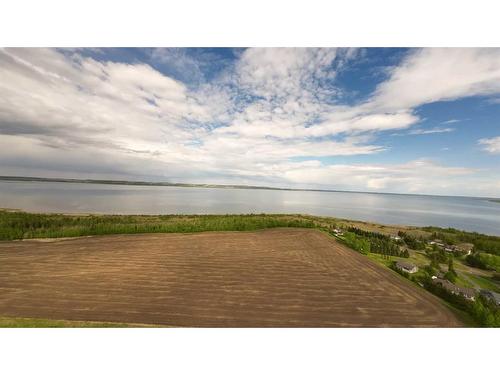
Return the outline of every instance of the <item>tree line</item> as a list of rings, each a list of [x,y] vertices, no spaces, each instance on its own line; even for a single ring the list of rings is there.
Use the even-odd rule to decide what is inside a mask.
[[[367,231],[354,227],[349,227],[344,236],[346,244],[350,247],[365,254],[369,252],[380,254],[386,256],[395,256],[408,258],[410,255],[407,249],[402,250],[396,242],[388,236],[380,233]]]

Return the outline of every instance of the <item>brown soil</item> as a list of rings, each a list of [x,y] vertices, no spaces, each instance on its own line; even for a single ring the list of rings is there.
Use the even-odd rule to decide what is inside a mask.
[[[276,229],[253,232],[217,232],[194,234],[117,235],[82,238],[53,242],[29,242],[21,241],[0,243],[0,316],[154,324],[173,326],[219,327],[383,327],[445,327],[461,325],[455,316],[437,298],[363,256],[345,247],[324,233],[306,229]]]

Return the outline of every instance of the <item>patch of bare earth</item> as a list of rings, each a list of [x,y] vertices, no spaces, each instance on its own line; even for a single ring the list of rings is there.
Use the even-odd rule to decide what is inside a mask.
[[[0,242],[0,316],[13,316],[37,318],[153,324],[174,326],[217,327],[354,327],[365,326],[438,327],[459,326],[460,322],[438,299],[363,256],[345,247],[324,233],[306,229],[276,229],[252,232],[217,232],[194,234],[115,235],[83,238],[54,242]]]

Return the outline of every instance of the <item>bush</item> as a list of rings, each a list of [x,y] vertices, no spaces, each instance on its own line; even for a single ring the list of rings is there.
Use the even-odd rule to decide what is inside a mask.
[[[391,237],[380,233],[366,231],[353,227],[348,228],[348,233],[354,234],[358,239],[363,238],[369,241],[369,252],[374,253],[381,254],[387,256],[409,257],[410,255],[407,250],[401,251],[400,246],[390,238]]]
[[[449,281],[453,283],[456,281],[457,277],[457,275],[453,272],[452,272],[449,271],[444,274],[444,278]]]
[[[361,253],[367,255],[370,251],[370,243],[368,240],[361,237],[351,232],[346,232],[343,237],[343,241],[346,245],[355,250]]]
[[[317,226],[316,222],[317,218],[297,215],[192,215],[167,215],[151,216],[103,215],[73,216],[58,214],[36,214],[17,212],[0,211],[0,240],[9,240],[35,238],[73,237],[78,236],[112,234],[161,233],[215,231],[240,231],[282,227],[290,227],[313,228]]]
[[[425,243],[422,241],[402,231],[399,231],[398,234],[409,248],[415,250],[424,250],[425,248]]]
[[[466,262],[471,266],[482,269],[489,270],[493,270],[497,272],[500,270],[500,256],[489,254],[477,252],[469,255],[465,258]]]

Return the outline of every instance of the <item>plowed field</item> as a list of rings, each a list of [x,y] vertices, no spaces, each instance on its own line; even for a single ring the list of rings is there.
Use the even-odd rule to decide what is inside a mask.
[[[388,270],[344,246],[325,233],[307,229],[274,229],[252,232],[212,232],[191,234],[112,235],[44,242],[38,241],[16,241],[0,243],[0,316],[111,322],[155,324],[171,326],[217,327],[370,327],[392,326],[410,327],[459,326],[460,322],[438,299]]]

